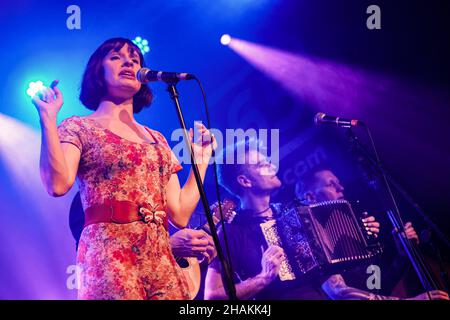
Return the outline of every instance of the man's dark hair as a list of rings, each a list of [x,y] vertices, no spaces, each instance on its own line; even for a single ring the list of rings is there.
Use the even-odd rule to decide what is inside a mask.
[[[235,196],[240,196],[241,187],[238,182],[237,179],[238,176],[245,173],[245,166],[247,162],[247,156],[249,151],[255,149],[255,145],[258,148],[255,150],[261,150],[261,145],[259,141],[255,139],[246,139],[234,143],[225,148],[218,154],[218,158],[222,157],[223,163],[218,165],[218,177],[220,185],[226,189],[229,193]],[[244,159],[238,159],[242,150],[244,151]],[[233,163],[227,164],[227,158],[231,158],[232,155]]]
[[[304,200],[303,198],[305,193],[312,190],[317,180],[317,178],[316,174],[323,171],[329,171],[333,172],[334,171],[327,166],[322,165],[313,168],[304,173],[298,180],[295,186],[295,191],[296,197],[302,200]]]
[[[145,67],[143,55],[140,50],[131,40],[123,38],[111,38],[113,39],[106,40],[91,56],[86,67],[83,77],[81,86],[80,99],[83,104],[90,110],[96,110],[98,107],[101,101],[107,93],[107,89],[104,75],[103,60],[105,57],[111,50],[118,51],[127,43],[131,53],[137,53],[140,58],[140,63],[141,67]],[[140,112],[145,106],[149,106],[153,99],[153,95],[149,86],[145,84],[141,84],[141,89],[133,96],[133,112],[136,113]]]

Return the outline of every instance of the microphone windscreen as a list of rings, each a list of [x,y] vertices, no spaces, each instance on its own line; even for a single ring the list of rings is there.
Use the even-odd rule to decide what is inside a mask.
[[[136,79],[137,78],[139,82],[144,83],[145,83],[149,82],[147,78],[146,79],[146,74],[151,70],[147,68],[142,68],[140,69],[139,69],[136,75]]]
[[[314,118],[314,122],[317,126],[318,125],[322,123],[322,119],[325,117],[325,113],[320,112],[316,114]]]

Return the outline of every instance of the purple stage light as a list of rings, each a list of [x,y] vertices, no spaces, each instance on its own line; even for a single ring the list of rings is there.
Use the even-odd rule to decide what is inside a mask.
[[[1,210],[0,223],[2,230],[0,236],[3,246],[0,262],[0,299],[76,299],[77,291],[70,286],[71,268],[75,263],[76,254],[75,249],[75,242],[72,237],[68,225],[68,219],[70,204],[78,188],[74,188],[65,197],[55,198],[48,195],[41,181],[39,172],[40,132],[29,127],[19,120],[0,114],[0,163],[1,167],[0,176],[0,206]]]
[[[435,127],[446,127],[445,120],[437,110],[445,110],[448,105],[446,92],[420,85],[409,80],[327,60],[309,56],[305,54],[294,53],[262,45],[239,39],[234,38],[229,47],[253,66],[286,90],[299,101],[299,107],[307,106],[314,112],[320,111],[332,115],[361,120],[371,127],[374,134],[389,142],[390,152],[395,153],[402,147],[403,152],[414,152],[419,149],[424,154],[439,158],[439,152],[421,132],[436,132]],[[428,118],[436,120],[439,124],[423,120]]]

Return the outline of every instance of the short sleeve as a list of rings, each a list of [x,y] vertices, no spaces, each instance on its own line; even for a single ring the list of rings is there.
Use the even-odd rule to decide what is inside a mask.
[[[80,137],[81,129],[80,124],[75,117],[71,117],[66,119],[61,122],[57,129],[59,138],[61,143],[68,143],[72,144],[78,148],[82,153],[82,142]]]
[[[174,153],[173,153],[171,149],[171,172],[172,174],[177,172],[183,169],[182,168],[182,167]]]
[[[183,167],[181,165],[179,161],[171,149],[165,138],[160,132],[153,130],[150,131],[155,134],[157,139],[161,143],[169,150],[170,154],[170,171],[172,174],[182,170]]]

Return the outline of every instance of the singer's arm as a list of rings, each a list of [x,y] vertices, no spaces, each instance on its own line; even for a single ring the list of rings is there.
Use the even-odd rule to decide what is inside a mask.
[[[56,118],[46,114],[40,114],[40,120],[42,136],[40,160],[40,174],[44,185],[48,193],[53,196],[61,196],[68,192],[74,183],[81,154],[79,149],[74,145],[66,143],[60,143],[57,131]]]
[[[191,169],[189,176],[183,188],[180,187],[180,183],[176,173],[172,174],[170,179],[166,188],[167,196],[167,203],[169,216],[172,223],[179,228],[185,228],[187,225],[192,214],[196,207],[200,197],[193,170]],[[199,173],[203,182],[208,165],[207,163],[198,165]]]
[[[189,176],[183,188],[181,188],[177,174],[172,174],[172,175],[166,188],[168,212],[170,219],[177,227],[182,228],[186,227],[192,214],[196,207],[200,197],[200,195],[193,170],[191,169]],[[217,147],[217,142],[204,125],[196,122],[196,126],[199,133],[197,137],[197,141],[191,143],[202,183],[203,182],[210,159],[212,155],[212,150]],[[193,140],[193,130],[191,129],[189,133],[191,142]]]
[[[62,196],[69,190],[74,183],[81,154],[80,150],[74,145],[66,143],[61,143],[58,135],[56,121],[57,115],[63,104],[63,97],[61,92],[57,87],[58,81],[54,80],[50,86],[34,97],[32,101],[38,112],[40,119],[42,137],[41,142],[40,165],[40,174],[44,185],[48,193],[53,196]]]

